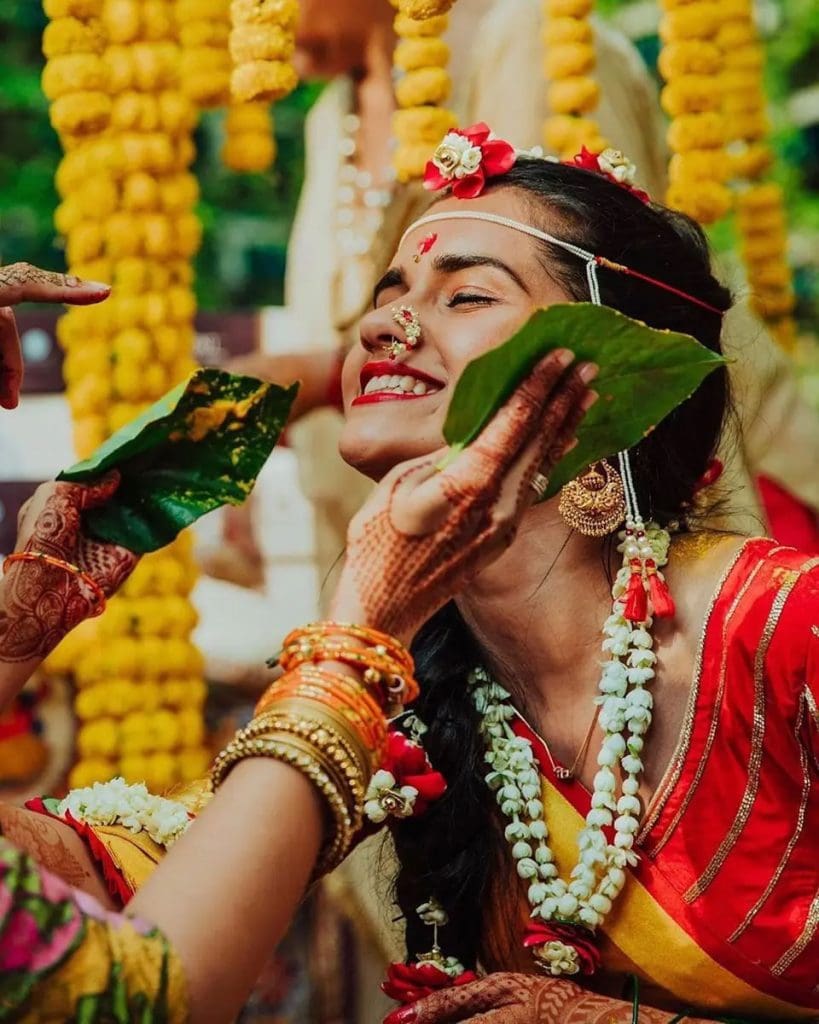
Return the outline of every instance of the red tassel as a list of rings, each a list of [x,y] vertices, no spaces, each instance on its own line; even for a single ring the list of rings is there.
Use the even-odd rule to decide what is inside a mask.
[[[625,619],[636,623],[644,622],[648,616],[647,597],[640,567],[632,567],[632,573],[627,588],[625,605],[623,614]]]
[[[675,603],[665,582],[656,571],[649,570],[648,580],[649,586],[649,592],[654,618],[673,618],[676,611]]]

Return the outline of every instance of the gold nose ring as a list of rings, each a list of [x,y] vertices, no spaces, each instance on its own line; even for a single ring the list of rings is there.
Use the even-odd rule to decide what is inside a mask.
[[[393,357],[415,348],[422,342],[422,330],[419,313],[410,305],[402,305],[392,309],[392,321],[402,329],[405,340],[401,341],[397,339],[393,340],[389,347],[390,352]]]

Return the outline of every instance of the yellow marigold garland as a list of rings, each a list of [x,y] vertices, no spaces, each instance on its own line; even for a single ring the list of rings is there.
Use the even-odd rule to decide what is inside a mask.
[[[398,12],[393,23],[398,40],[393,62],[400,74],[395,87],[397,109],[393,118],[393,131],[397,141],[393,164],[398,181],[407,182],[421,178],[430,155],[443,136],[458,124],[455,114],[443,106],[451,91],[451,81],[447,70],[450,54],[448,45],[440,38],[448,26],[447,14],[455,0],[390,0]]]
[[[108,127],[77,139],[73,130],[55,181],[62,200],[54,221],[65,238],[69,268],[81,276],[113,282],[113,298],[99,306],[73,309],[59,321],[58,334],[65,351],[64,377],[75,424],[75,445],[82,458],[192,369],[193,319],[196,307],[190,261],[199,245],[201,229],[194,211],[199,189],[188,168],[195,154],[191,136],[197,112],[180,89],[176,24],[172,0],[109,0],[95,5],[86,0],[47,0],[54,17],[43,37],[50,60],[81,57],[89,45],[107,70]],[[68,667],[61,646],[49,662],[52,669],[71,667],[77,684],[78,756],[70,781],[79,786],[120,774],[158,789],[203,773],[210,757],[204,741],[202,662],[189,637],[197,617],[187,598],[195,576],[188,539],[182,538],[173,547],[145,559],[102,618],[65,646],[72,652]],[[60,94],[68,65],[46,70],[50,95]],[[60,24],[70,17],[79,24]]]
[[[669,205],[686,213],[703,224],[711,223],[721,218],[731,207],[731,194],[724,182],[727,176],[727,161],[724,153],[726,125],[723,117],[720,78],[723,66],[722,52],[716,42],[722,19],[719,4],[709,0],[660,0],[664,12],[659,29],[663,47],[659,60],[659,69],[666,83],[661,96],[662,105],[671,119],[668,135],[669,146],[674,154],[669,167],[669,187],[666,200]]]
[[[599,88],[592,76],[596,64],[591,24],[588,19],[593,7],[593,0],[543,0],[544,71],[547,83],[547,94],[550,114],[544,125],[544,142],[548,150],[556,153],[563,159],[570,159],[585,146],[595,152],[603,151],[608,144],[602,136],[595,120],[588,116],[596,109],[599,99]]]
[[[234,64],[231,79],[231,91],[234,102],[245,103],[256,101],[274,102],[288,95],[298,85],[298,78],[290,60],[295,47],[295,31],[299,10],[297,0],[232,0],[230,9],[231,19],[230,46]]]
[[[179,26],[178,35],[180,54],[179,76],[182,91],[197,107],[205,109],[221,107],[229,101],[231,65],[228,44],[230,33],[230,0],[175,0],[175,15]]]
[[[724,69],[722,78],[724,111],[731,130],[728,150],[730,175],[737,190],[737,226],[740,239],[740,250],[746,267],[753,308],[767,321],[772,332],[784,349],[791,350],[796,339],[796,325],[791,315],[795,302],[792,275],[787,256],[787,232],[783,193],[778,185],[764,180],[773,162],[773,154],[767,142],[768,125],[763,84],[764,54],[757,32],[750,0],[726,0],[723,23],[716,38],[724,54]]]
[[[226,167],[239,173],[263,172],[269,169],[275,161],[277,151],[273,121],[268,103],[264,101],[232,104],[228,109],[225,124],[225,141],[222,151],[222,159]]]

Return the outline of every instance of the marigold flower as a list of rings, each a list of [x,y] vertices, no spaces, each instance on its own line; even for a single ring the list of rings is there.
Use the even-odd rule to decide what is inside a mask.
[[[688,152],[673,154],[669,164],[669,177],[674,183],[691,182],[696,182],[701,179],[723,182],[728,179],[729,166],[724,153],[720,150],[693,150]]]
[[[238,173],[261,173],[269,169],[273,165],[276,155],[276,144],[272,133],[265,134],[259,133],[230,134],[226,139],[221,154],[222,160],[226,167]]]
[[[748,267],[749,275],[753,274],[753,265],[783,259],[787,249],[787,241],[785,232],[773,230],[765,234],[761,233],[743,238],[740,245],[742,256]]]
[[[252,23],[235,27],[230,34],[229,51],[235,65],[255,61],[267,61],[271,60],[286,61],[292,57],[295,47],[294,33],[276,24],[269,25]]]
[[[760,140],[767,136],[769,129],[769,124],[766,111],[761,109],[754,111],[734,113],[730,118],[731,134],[734,138],[743,139],[749,142]]]
[[[796,304],[795,294],[790,290],[766,290],[755,290],[750,297],[751,308],[762,318],[771,319],[784,316],[792,312]]]
[[[423,106],[395,111],[392,121],[393,133],[401,143],[409,145],[422,145],[428,147],[424,163],[428,158],[432,148],[449,131],[457,126],[457,118],[450,110]]]
[[[786,352],[791,353],[795,350],[799,339],[797,325],[792,317],[787,316],[781,319],[768,324],[768,329],[780,347]]]
[[[114,259],[136,256],[142,254],[142,231],[140,218],[131,213],[123,212],[118,212],[108,219],[104,226],[105,242],[107,254]]]
[[[789,289],[792,285],[792,274],[790,268],[783,259],[774,259],[752,265],[749,269],[749,281],[755,290],[766,290]]]
[[[79,208],[83,216],[90,220],[98,221],[107,219],[116,209],[118,204],[118,190],[115,182],[106,174],[96,173],[86,179],[74,194]]]
[[[126,131],[147,132],[156,132],[160,125],[159,108],[156,99],[150,95],[145,95],[139,92],[128,91],[121,94],[113,100],[111,119],[111,123],[115,128]]]
[[[101,92],[76,92],[59,98],[52,103],[50,109],[50,118],[52,126],[61,135],[83,136],[102,131],[109,123],[111,111],[111,102],[108,96]]]
[[[69,264],[88,261],[99,257],[103,250],[104,241],[102,228],[99,224],[93,221],[86,220],[74,226],[67,239],[66,246],[66,252]]]
[[[81,788],[92,784],[102,778],[111,778],[116,772],[116,766],[113,761],[95,758],[80,759],[72,768],[69,774],[68,783],[71,788]]]
[[[780,185],[773,182],[761,183],[743,191],[738,195],[737,204],[740,215],[753,211],[755,213],[762,210],[774,210],[778,212],[782,210],[784,201],[784,194]]]
[[[771,147],[762,142],[756,142],[744,147],[741,151],[728,154],[728,163],[731,178],[742,178],[753,179],[761,177],[766,172],[773,162],[774,157]]]
[[[548,48],[544,60],[544,65],[547,78],[552,79],[562,79],[587,73],[595,67],[595,55],[593,46],[587,43],[575,43],[556,44]]]
[[[399,42],[394,52],[394,65],[402,71],[408,72],[428,67],[446,67],[450,57],[450,47],[441,39],[432,37],[403,39]]]
[[[225,49],[228,44],[231,29],[229,21],[216,20],[210,14],[207,19],[181,22],[178,30],[180,43],[183,48],[214,47]]]
[[[714,36],[721,21],[720,13],[718,4],[707,0],[697,1],[667,12],[660,21],[659,34],[664,44],[687,39],[709,39]]]
[[[289,30],[294,30],[298,20],[299,9],[297,0],[232,0],[231,11],[234,26],[245,23],[259,22],[278,25]]]
[[[673,118],[682,115],[717,111],[721,108],[722,96],[713,77],[702,75],[684,75],[669,82],[661,91],[661,102],[664,110]]]
[[[455,0],[399,0],[399,8],[402,14],[417,20],[426,19],[446,14],[453,6]]]
[[[447,69],[431,67],[407,73],[396,83],[395,94],[399,107],[408,108],[431,104],[438,104],[444,102],[450,94],[451,88],[451,81]]]
[[[177,46],[170,42],[160,42],[156,43],[136,43],[131,47],[134,63],[135,80],[138,87],[146,92],[155,92],[167,86],[175,85],[184,54],[180,57],[180,52]]]
[[[582,19],[587,17],[591,12],[593,5],[593,0],[546,0],[545,8],[545,12],[548,19],[567,18],[571,18]]]
[[[561,153],[572,148],[572,156],[581,150],[583,143],[592,151],[602,151],[607,145],[598,146],[589,140],[599,140],[599,130],[595,121],[591,119],[560,114],[547,119],[544,125],[544,143],[550,151]],[[579,140],[580,144],[575,145]]]
[[[175,90],[166,90],[159,94],[157,101],[160,125],[165,132],[170,135],[180,135],[192,131],[196,124],[198,115],[195,107],[185,95]]]
[[[160,41],[172,38],[176,30],[176,24],[173,9],[168,0],[143,0],[142,9],[143,26],[142,28],[143,38],[148,41]]]
[[[670,43],[663,47],[658,58],[658,67],[664,81],[671,81],[683,75],[713,75],[720,71],[723,65],[723,55],[720,49],[714,44],[705,40],[682,40],[677,42]]]
[[[235,67],[231,79],[231,89],[233,97],[239,102],[246,102],[254,100],[265,100],[271,102],[279,100],[290,93],[298,84],[298,77],[293,67],[288,63],[276,61],[253,61]]]
[[[192,138],[188,136],[184,136],[178,140],[176,145],[172,152],[172,159],[167,169],[172,170],[183,171],[190,167],[196,157],[196,149],[195,144]]]
[[[103,0],[43,0],[43,8],[47,17],[51,20],[67,17],[74,17],[84,21],[101,16],[103,5]]]
[[[546,20],[542,32],[544,45],[547,50],[551,47],[568,43],[591,44],[593,40],[593,32],[589,22],[580,18],[570,17],[554,17]]]
[[[130,47],[123,45],[109,45],[105,50],[102,58],[107,71],[107,86],[110,93],[116,94],[133,88],[136,80],[136,71],[132,53]]]
[[[746,45],[733,48],[723,53],[725,69],[754,71],[759,72],[764,66],[764,52],[760,45]]]
[[[105,50],[105,39],[100,22],[94,18],[85,22],[73,17],[63,17],[48,23],[43,33],[42,42],[43,54],[48,58],[64,55],[85,53],[99,55]]]
[[[720,24],[716,33],[716,42],[724,52],[728,53],[733,50],[757,43],[758,39],[756,28],[751,22],[737,21],[731,20]]]
[[[744,236],[777,233],[785,233],[785,219],[783,206],[779,205],[763,208],[744,208],[739,204],[743,201],[741,193],[737,200],[737,223]]]
[[[765,99],[761,86],[752,91],[725,92],[723,96],[723,110],[730,124],[735,114],[744,118],[761,115],[764,119]]]
[[[547,96],[550,108],[557,114],[584,114],[594,109],[599,102],[600,88],[594,80],[586,76],[575,76],[550,83],[547,90]]]
[[[672,184],[667,191],[666,201],[669,206],[685,213],[702,224],[710,224],[724,216],[731,207],[732,202],[731,193],[722,183],[710,181],[701,181],[696,183],[685,182]]]
[[[206,23],[216,24],[220,22],[229,24],[228,16],[220,17],[219,10],[220,4],[215,4],[213,0],[175,0],[176,14],[176,20],[180,27],[193,23]]]
[[[675,118],[669,127],[667,137],[670,148],[676,152],[683,152],[722,147],[725,137],[725,124],[721,114],[714,112],[684,115]]]
[[[270,105],[265,102],[252,102],[240,104],[232,104],[228,109],[226,119],[226,132],[236,134],[264,134],[269,132],[271,128],[271,116]]]
[[[159,186],[162,208],[169,213],[179,213],[193,208],[199,200],[199,187],[198,180],[192,173],[181,172],[159,181]]]
[[[431,152],[432,144],[427,142],[419,143],[410,143],[406,142],[399,145],[393,155],[392,164],[398,181],[402,183],[413,181],[422,177]]]
[[[448,15],[441,15],[425,19],[415,19],[399,12],[394,19],[394,30],[397,36],[404,38],[417,37],[427,37],[440,36],[447,30],[449,22]]]
[[[102,8],[105,31],[109,42],[116,44],[131,44],[141,37],[142,23],[140,4],[134,0],[107,0]]]

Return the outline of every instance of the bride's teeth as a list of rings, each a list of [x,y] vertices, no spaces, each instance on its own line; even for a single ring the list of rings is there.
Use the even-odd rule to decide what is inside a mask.
[[[409,375],[407,375],[400,378],[400,386],[403,392],[409,393],[413,391],[416,383],[416,379]]]
[[[393,375],[389,377],[389,387],[393,389],[398,389],[401,384],[401,377],[398,375]]]
[[[427,394],[427,386],[423,381],[418,381],[415,385],[413,389],[413,393],[418,396]]]

